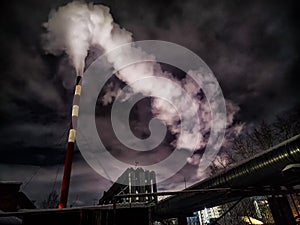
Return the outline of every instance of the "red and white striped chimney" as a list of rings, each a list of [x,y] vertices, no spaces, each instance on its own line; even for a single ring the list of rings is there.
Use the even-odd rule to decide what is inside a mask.
[[[79,110],[79,103],[80,99],[81,91],[82,73],[78,73],[76,80],[75,89],[73,100],[72,111],[72,120],[71,118],[69,133],[67,146],[65,162],[64,167],[64,171],[61,189],[59,208],[65,208],[67,205],[69,189],[71,173],[72,165],[73,154],[75,145],[78,116]]]

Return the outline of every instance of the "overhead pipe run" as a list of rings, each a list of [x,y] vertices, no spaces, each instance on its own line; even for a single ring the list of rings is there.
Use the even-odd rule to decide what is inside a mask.
[[[279,179],[282,175],[284,169],[287,165],[300,163],[300,134],[293,137],[245,161],[231,168],[226,171],[200,182],[186,189],[189,190],[223,188],[239,189],[253,187],[260,187],[268,185],[273,186],[284,186],[286,183]],[[185,208],[191,211],[198,210],[203,207],[214,202],[222,205],[222,197],[216,193],[209,196],[204,196],[200,194],[192,194],[183,198],[180,196],[176,196],[170,197],[159,202],[156,208],[157,215],[175,214]],[[224,197],[223,202],[228,201],[228,197]]]
[[[188,189],[210,188],[219,186],[236,188],[241,187],[255,186],[261,183],[263,184],[265,179],[269,178],[273,174],[277,173],[281,173],[284,168],[288,165],[298,163],[300,162],[300,134],[277,145],[259,154],[248,160],[237,165],[225,172],[192,186]]]

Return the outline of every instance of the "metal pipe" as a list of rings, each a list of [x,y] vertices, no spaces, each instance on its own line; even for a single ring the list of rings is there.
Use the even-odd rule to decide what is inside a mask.
[[[261,153],[246,161],[241,163],[225,172],[222,173],[190,187],[189,189],[207,188],[222,187],[229,187],[233,188],[246,187],[250,185],[256,186],[260,183],[264,183],[265,179],[275,173],[281,173],[285,166],[289,164],[296,163],[300,162],[300,134],[290,139]]]
[[[220,174],[214,176],[198,183],[186,189],[189,190],[193,190],[211,188],[231,188],[235,189],[251,187],[251,186],[258,187],[266,185],[280,185],[284,186],[284,184],[280,184],[280,176],[285,166],[291,164],[300,162],[300,134],[290,139],[259,154]],[[217,196],[215,195],[205,198],[199,193],[183,198],[180,196],[176,196],[165,199],[159,202],[155,211],[161,216],[176,213],[181,211],[185,208],[190,211],[197,210],[216,200]],[[228,202],[229,197],[228,196],[223,199],[219,199],[218,204]]]
[[[82,76],[83,75],[79,74],[76,79],[75,89],[74,94],[72,108],[72,118],[70,124],[69,134],[67,146],[65,162],[64,167],[64,171],[62,183],[61,188],[60,200],[59,204],[59,208],[65,208],[67,205],[69,189],[71,173],[73,156],[74,148],[75,147],[76,133],[78,117],[79,109],[79,103],[81,92],[81,86]]]

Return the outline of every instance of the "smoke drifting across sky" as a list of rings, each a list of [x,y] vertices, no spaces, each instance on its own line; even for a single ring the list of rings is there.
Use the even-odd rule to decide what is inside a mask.
[[[277,114],[286,110],[290,110],[299,103],[298,75],[299,71],[299,19],[296,12],[300,10],[294,1],[274,1],[270,2],[256,1],[189,1],[156,2],[150,1],[102,1],[101,3],[109,6],[116,22],[134,34],[135,40],[158,39],[177,43],[187,47],[194,51],[210,66],[220,83],[226,99],[232,99],[240,108],[237,118],[248,125],[255,124],[262,119],[271,120]],[[0,131],[1,156],[0,161],[3,164],[0,179],[7,179],[11,177],[28,180],[34,173],[31,168],[27,170],[13,165],[18,164],[38,165],[47,170],[47,166],[62,167],[64,156],[65,131],[68,125],[70,109],[74,76],[70,75],[73,70],[66,57],[45,56],[39,39],[44,31],[41,25],[48,20],[49,11],[65,4],[69,1],[43,1],[25,0],[25,1],[8,1],[1,14],[1,63],[2,79],[0,93],[1,98],[0,113],[1,126]],[[104,135],[112,150],[122,155],[122,146],[108,133]],[[141,120],[149,118],[143,112],[151,109],[149,103],[145,102],[137,105],[137,114]],[[76,185],[71,186],[71,195],[75,197],[77,192],[85,188],[77,182],[85,179],[87,175],[81,176],[79,172],[76,176]],[[24,191],[28,192],[38,183],[46,184],[42,176],[36,175]],[[190,165],[180,171],[187,180],[196,173],[196,168]],[[88,168],[78,152],[75,156],[76,168]],[[178,176],[170,186],[165,186],[160,188],[176,188],[184,179]],[[98,179],[95,184],[95,192],[105,190],[107,186],[98,189],[101,183]],[[110,128],[107,120],[96,121],[105,128]],[[41,196],[31,192],[30,197],[40,200]],[[142,132],[147,128],[145,124],[137,129]],[[92,202],[85,196],[84,205]],[[92,170],[88,169],[93,177],[97,179]],[[56,169],[52,169],[53,173],[55,178]],[[100,116],[106,115],[105,109]],[[24,173],[18,173],[18,167]],[[14,176],[9,176],[14,169]],[[43,189],[44,196],[48,190]],[[113,82],[121,86],[117,80]],[[141,159],[136,155],[136,161]],[[93,52],[89,51],[89,58]],[[28,171],[28,175],[23,174]]]
[[[147,84],[142,82],[138,85],[131,86],[135,93],[141,93],[147,96],[152,96],[163,91],[165,96],[175,105],[176,110],[162,99],[156,98],[152,101],[153,113],[171,128],[172,133],[179,137],[175,142],[175,147],[190,149],[193,151],[206,145],[204,137],[210,130],[210,107],[216,108],[219,107],[210,105],[205,101],[201,101],[198,95],[200,89],[193,80],[188,77],[181,81],[177,80],[169,73],[163,72],[159,64],[155,62],[144,62],[122,68],[116,73],[117,77],[129,85],[145,78],[161,76],[171,80],[181,86],[188,93],[190,98],[186,98],[179,88],[177,90],[171,85],[167,85],[155,79],[148,79]],[[50,53],[55,54],[65,51],[69,56],[77,72],[81,74],[84,68],[84,62],[90,48],[94,47],[102,49],[107,52],[133,40],[131,33],[119,27],[113,20],[108,8],[102,5],[87,4],[75,1],[59,8],[57,11],[52,11],[49,17],[49,21],[44,25],[48,32],[44,36],[45,50]],[[141,49],[131,45],[130,47],[121,50],[109,56],[108,61],[112,64],[114,68],[119,68],[131,59],[141,60],[146,53]],[[238,106],[228,107],[229,126],[233,123],[233,115],[238,111]],[[200,117],[202,129],[192,119],[197,117]],[[194,146],[194,140],[198,140],[199,133],[203,133],[198,144]],[[186,123],[180,122],[180,116]],[[149,57],[155,61],[155,56]],[[229,129],[240,130],[233,127]],[[212,104],[218,104],[214,100]],[[181,129],[185,130],[186,132],[179,131]],[[203,74],[205,80],[207,75]],[[216,126],[223,128],[220,124]],[[217,88],[212,85],[212,89]]]

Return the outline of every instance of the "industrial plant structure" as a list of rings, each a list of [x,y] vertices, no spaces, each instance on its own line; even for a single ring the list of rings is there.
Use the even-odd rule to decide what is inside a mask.
[[[111,187],[108,191],[105,191],[102,197],[99,201],[99,205],[108,204],[113,203],[113,197],[117,195],[124,194],[122,195],[130,194],[153,193],[157,193],[157,188],[155,172],[146,170],[139,168],[134,169],[129,167],[117,180]],[[150,196],[144,196],[130,197],[122,199],[118,199],[118,202],[128,203],[133,202],[142,202],[144,203],[149,202],[157,202],[157,196],[153,196],[149,195]]]
[[[0,217],[7,216],[17,216],[23,219],[23,224],[30,224],[85,225],[91,224],[96,225],[123,225],[126,220],[126,224],[135,225],[149,225],[154,224],[154,221],[165,221],[176,217],[179,225],[187,225],[187,217],[193,216],[193,212],[232,202],[232,206],[223,211],[211,224],[217,224],[223,216],[229,213],[242,200],[248,197],[255,196],[266,196],[274,220],[274,224],[279,225],[295,225],[297,219],[294,215],[288,200],[289,195],[295,193],[299,193],[300,178],[299,174],[300,154],[300,135],[296,136],[233,167],[183,190],[175,192],[156,192],[155,176],[152,171],[145,171],[140,168],[135,169],[131,168],[127,169],[112,186],[103,196],[99,202],[101,205],[90,207],[41,210],[31,210],[19,212],[14,212],[0,213]],[[162,195],[172,195],[169,197],[157,202],[156,197]],[[249,217],[244,217],[245,221],[251,221]]]

